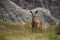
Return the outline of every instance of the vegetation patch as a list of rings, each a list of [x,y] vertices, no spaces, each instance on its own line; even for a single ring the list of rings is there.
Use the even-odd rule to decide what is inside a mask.
[[[54,25],[49,28],[45,30],[39,31],[41,30],[35,30],[38,32],[32,32],[31,26],[32,27],[30,22],[26,22],[25,24],[21,23],[12,24],[7,22],[0,22],[0,26],[1,25],[5,27],[2,29],[0,29],[0,40],[59,40],[57,37],[55,29],[56,28],[55,25]]]

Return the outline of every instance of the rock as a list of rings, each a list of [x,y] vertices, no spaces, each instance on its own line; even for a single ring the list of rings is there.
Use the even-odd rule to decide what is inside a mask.
[[[56,17],[54,18],[59,19],[58,22],[60,19],[60,0],[10,0],[14,2],[21,7],[25,9],[33,9],[39,7],[40,7],[44,8],[49,9],[53,17]]]
[[[13,2],[9,0],[4,1],[6,0],[1,0],[0,5],[0,21],[2,19],[4,21],[12,22],[13,23],[20,22],[24,22],[31,21],[31,15],[30,10],[24,9],[23,9],[19,6]],[[54,15],[53,17],[50,11],[51,10],[49,10],[45,8],[38,7],[34,9],[31,10],[34,12],[37,10],[38,10],[38,15],[37,13],[36,18],[41,19],[43,23],[47,25],[53,22],[59,21],[59,19],[54,17]]]

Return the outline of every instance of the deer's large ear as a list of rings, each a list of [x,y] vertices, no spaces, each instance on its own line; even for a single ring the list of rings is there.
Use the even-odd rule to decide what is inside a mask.
[[[32,13],[31,9],[30,12],[31,13]]]
[[[38,13],[38,9],[35,13],[36,15]]]

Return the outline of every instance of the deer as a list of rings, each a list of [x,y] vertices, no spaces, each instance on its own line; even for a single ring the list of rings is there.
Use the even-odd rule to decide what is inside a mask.
[[[30,13],[32,14],[31,18],[32,16],[32,23],[31,21],[32,29],[32,33],[33,31],[36,32],[36,29],[39,28],[41,29],[42,28],[42,24],[41,20],[37,19],[35,19],[35,15],[38,13],[38,9],[34,14],[30,9]]]

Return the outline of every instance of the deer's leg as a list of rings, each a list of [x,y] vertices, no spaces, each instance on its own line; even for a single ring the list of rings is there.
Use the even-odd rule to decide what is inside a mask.
[[[34,27],[33,22],[32,24],[31,22],[32,28],[32,33],[34,29]]]
[[[34,29],[34,25],[32,25],[32,32],[34,32],[35,28]]]
[[[34,30],[34,28],[32,24],[32,33]]]
[[[35,32],[36,29],[35,26],[32,26],[32,32]]]
[[[35,25],[34,28],[34,32],[36,32],[37,25]]]
[[[40,30],[42,33],[42,25],[40,25]]]

